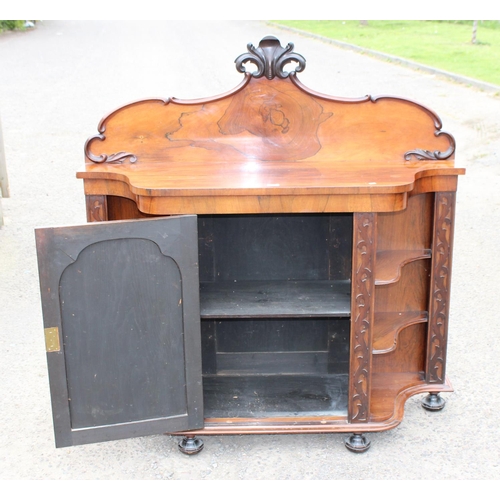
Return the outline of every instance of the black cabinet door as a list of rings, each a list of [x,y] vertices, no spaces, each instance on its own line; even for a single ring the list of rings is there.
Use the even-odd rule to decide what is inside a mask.
[[[36,229],[36,236],[44,323],[56,445],[60,447],[169,432],[203,428],[203,395],[202,391],[197,231],[196,215],[142,220],[97,223],[74,227]]]

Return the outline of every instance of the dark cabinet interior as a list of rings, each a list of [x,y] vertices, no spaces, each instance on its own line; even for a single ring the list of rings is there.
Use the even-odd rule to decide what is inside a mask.
[[[200,279],[200,301],[205,417],[251,418],[271,416],[330,415],[347,415],[347,399],[349,352],[350,285],[352,242],[352,214],[301,215],[297,214],[265,214],[261,215],[198,216],[198,228]]]

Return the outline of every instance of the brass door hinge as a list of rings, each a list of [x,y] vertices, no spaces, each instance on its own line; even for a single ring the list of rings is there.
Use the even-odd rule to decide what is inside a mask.
[[[55,352],[60,351],[60,347],[59,334],[58,327],[54,327],[50,328],[45,328],[44,331],[45,336],[46,352]]]

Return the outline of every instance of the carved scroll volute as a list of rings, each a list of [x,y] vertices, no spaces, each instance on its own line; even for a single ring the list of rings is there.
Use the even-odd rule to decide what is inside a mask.
[[[452,157],[455,152],[456,144],[454,137],[450,134],[440,130],[435,131],[435,137],[443,136],[447,138],[449,142],[449,146],[447,150],[443,152],[436,150],[437,151],[432,151],[421,149],[417,149],[406,152],[403,158],[408,161],[414,156],[418,160],[446,160]]]
[[[374,276],[376,229],[376,213],[355,213],[354,217],[353,248],[353,270],[351,300],[352,304],[351,337],[349,405],[349,421],[353,423],[358,422],[367,422],[369,418],[371,383],[371,360],[374,308]]]
[[[95,140],[105,141],[105,136],[104,134],[105,130],[105,125],[101,125],[99,128],[100,134],[90,137],[86,142],[84,148],[85,155],[88,159],[94,163],[104,163],[119,164],[123,163],[125,159],[129,159],[130,163],[134,163],[137,161],[137,157],[132,153],[122,151],[108,155],[106,154],[101,154],[97,156],[90,151],[90,144]]]
[[[426,382],[431,383],[445,384],[445,373],[449,311],[453,236],[455,197],[455,192],[447,192],[443,193],[436,193],[434,223],[434,235],[432,251],[432,261],[431,290],[429,310],[428,338],[426,372]]]
[[[235,60],[236,68],[239,72],[243,73],[247,72],[244,66],[245,63],[252,63],[257,66],[257,70],[251,75],[256,78],[264,76],[270,80],[276,77],[285,78],[289,76],[289,73],[284,71],[284,66],[289,63],[295,62],[299,65],[294,69],[294,73],[303,71],[306,63],[304,57],[299,54],[292,52],[295,44],[289,43],[284,49],[281,45],[280,41],[273,36],[267,36],[261,40],[257,49],[251,42],[247,46],[249,52],[241,55]]]

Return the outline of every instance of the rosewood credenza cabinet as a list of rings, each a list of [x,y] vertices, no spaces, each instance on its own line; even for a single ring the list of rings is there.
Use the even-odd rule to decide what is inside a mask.
[[[390,429],[401,423],[407,398],[425,392],[424,408],[438,411],[445,404],[440,392],[453,390],[445,375],[456,181],[465,170],[454,167],[455,142],[434,112],[410,100],[388,96],[345,99],[324,95],[304,87],[297,75],[306,65],[303,57],[270,36],[236,59],[237,70],[245,74],[240,86],[225,94],[201,100],[151,99],[127,104],[101,120],[97,134],[85,143],[86,169],[76,175],[84,182],[89,225],[36,230],[46,343],[56,442],[59,447],[159,433],[180,434],[179,448],[185,453],[197,453],[204,445],[199,436],[211,434],[349,432],[346,445],[351,451],[363,452],[371,445],[365,433]]]

